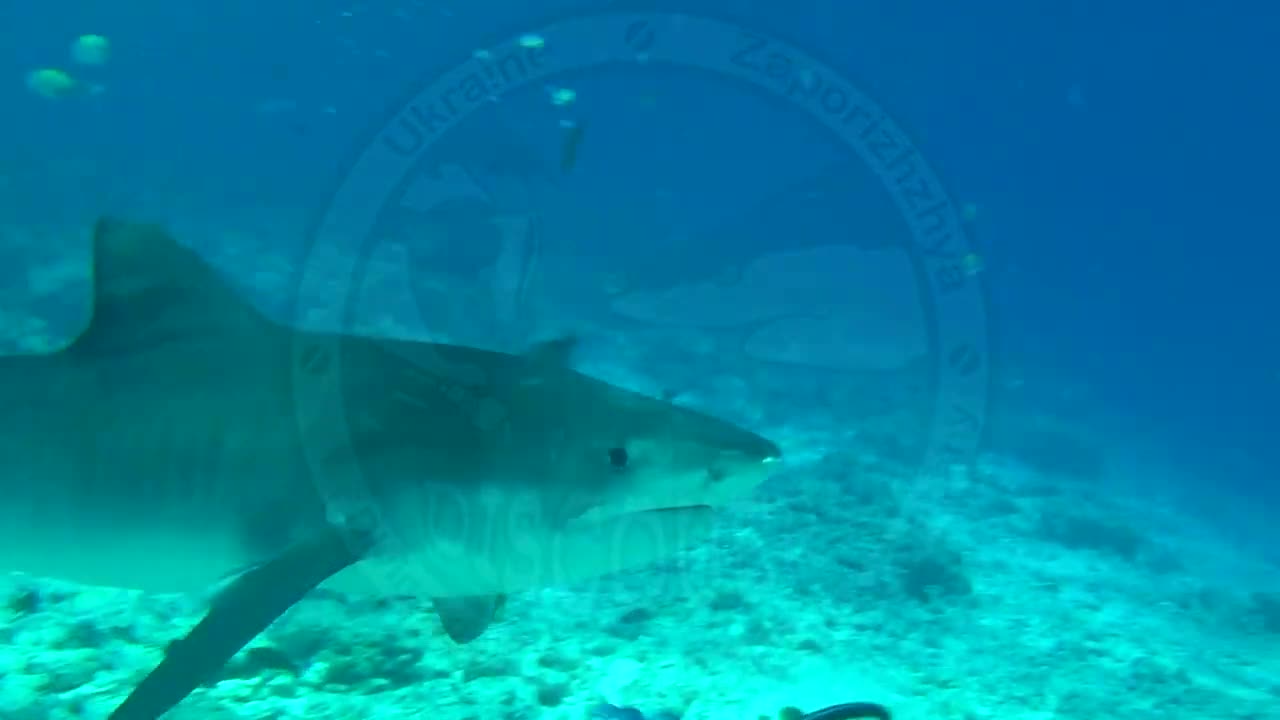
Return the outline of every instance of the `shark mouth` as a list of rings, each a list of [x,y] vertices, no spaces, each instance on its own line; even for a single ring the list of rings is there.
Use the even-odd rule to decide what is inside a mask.
[[[702,504],[696,504],[694,505],[666,507],[639,511],[634,514],[655,513],[668,513],[698,511],[709,511],[713,509],[710,505]]]
[[[599,507],[592,508],[572,519],[571,524],[583,526],[600,525],[613,521],[618,521],[630,518],[635,519],[647,517],[652,518],[661,518],[665,516],[673,516],[697,514],[707,514],[713,512],[712,506],[704,504],[692,504],[688,505],[633,509],[609,513],[605,512]]]

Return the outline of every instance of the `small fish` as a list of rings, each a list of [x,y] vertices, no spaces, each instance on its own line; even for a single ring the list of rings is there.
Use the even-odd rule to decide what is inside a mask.
[[[571,105],[576,101],[577,97],[576,91],[571,88],[552,86],[546,88],[551,104],[558,107],[563,107]]]
[[[569,174],[576,165],[578,149],[583,138],[585,129],[581,123],[566,123],[564,127],[564,132],[561,145],[560,162],[560,167],[562,174]]]
[[[863,718],[873,718],[877,720],[892,720],[892,715],[887,708],[879,704],[867,702],[853,702],[840,704],[807,713],[792,707],[783,708],[778,714],[779,720],[853,720]],[[670,711],[660,711],[648,717],[638,709],[631,707],[621,707],[603,703],[592,708],[588,715],[589,720],[679,720],[679,715]]]
[[[967,276],[972,277],[981,273],[985,268],[985,262],[981,255],[974,253],[969,253],[961,258],[961,268]]]
[[[621,707],[603,703],[592,708],[588,715],[589,720],[679,720],[679,716],[669,711],[660,711],[655,714],[647,716],[639,710],[633,707]]]
[[[878,720],[891,720],[891,712],[885,707],[876,703],[864,702],[852,702],[832,706],[801,715],[803,720],[852,720],[856,718],[874,718]]]
[[[621,707],[608,704],[601,704],[592,708],[588,715],[590,720],[645,720],[644,714],[638,709],[631,707]]]

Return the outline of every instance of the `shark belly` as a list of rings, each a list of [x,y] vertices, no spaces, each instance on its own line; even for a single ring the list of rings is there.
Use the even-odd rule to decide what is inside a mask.
[[[160,592],[201,591],[250,561],[229,533],[220,531],[206,520],[201,528],[174,522],[167,525],[151,522],[130,524],[130,517],[124,513],[78,512],[47,513],[37,504],[7,504],[0,512],[0,569],[94,585]]]
[[[160,592],[181,592],[204,589],[267,557],[274,542],[256,544],[247,540],[253,522],[238,513],[241,504],[208,497],[119,497],[108,500],[96,495],[76,496],[68,494],[49,481],[50,474],[26,473],[17,476],[29,478],[36,491],[8,495],[0,509],[0,570],[16,571],[88,584]],[[220,479],[204,477],[200,481],[216,482]],[[289,524],[288,518],[279,518],[283,526]],[[131,482],[139,477],[129,473]]]
[[[509,523],[511,516],[500,511],[477,512],[472,519],[485,530],[464,540],[446,533],[409,531],[397,538],[394,531],[405,527],[394,521],[389,526],[393,533],[379,550],[329,579],[324,586],[341,592],[382,596],[459,597],[509,593],[571,584],[653,563],[705,540],[712,532],[714,513],[709,507],[694,507],[631,514],[588,523],[572,521],[559,525]]]

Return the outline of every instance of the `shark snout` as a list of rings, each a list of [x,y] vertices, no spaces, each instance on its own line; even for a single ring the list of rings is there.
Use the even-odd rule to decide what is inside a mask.
[[[708,468],[705,476],[706,480],[700,498],[705,505],[718,506],[737,500],[749,494],[772,474],[777,471],[783,455],[781,449],[766,440],[760,447],[750,452],[737,452],[728,454]]]
[[[748,432],[746,438],[740,440],[737,444],[743,462],[748,465],[759,464],[773,464],[781,461],[783,457],[783,451],[779,445],[765,437],[757,434]]]

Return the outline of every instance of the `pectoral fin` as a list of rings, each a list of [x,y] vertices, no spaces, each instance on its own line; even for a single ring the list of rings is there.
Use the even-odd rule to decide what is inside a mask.
[[[170,645],[165,658],[109,716],[109,720],[155,720],[180,702],[202,683],[208,680],[242,648],[321,582],[361,559],[374,546],[372,533],[331,526],[323,532],[294,545],[276,557],[247,571],[231,582],[217,595],[205,616],[186,636]]]
[[[453,641],[459,644],[466,644],[478,638],[496,618],[505,602],[505,595],[483,595],[466,597],[434,598],[433,605],[446,632]]]

